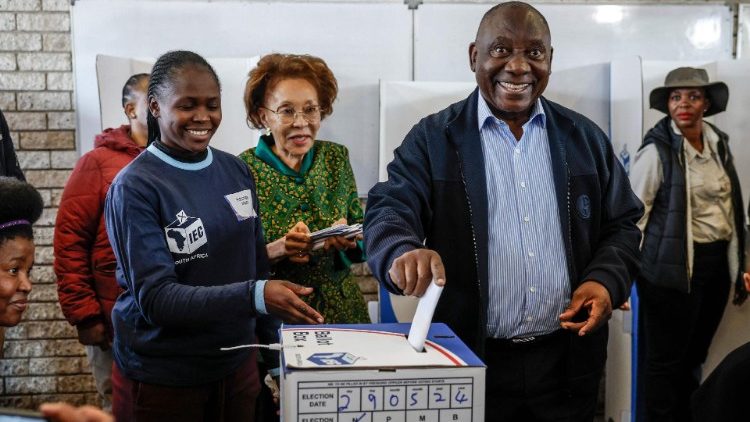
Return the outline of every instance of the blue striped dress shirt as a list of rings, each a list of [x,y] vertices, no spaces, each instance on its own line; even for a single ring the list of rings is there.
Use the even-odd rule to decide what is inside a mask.
[[[496,338],[512,338],[548,334],[560,328],[559,316],[570,301],[570,287],[556,194],[554,186],[545,115],[540,100],[536,102],[529,120],[524,125],[522,138],[518,142],[507,124],[492,114],[484,98],[480,95],[478,101],[478,121],[484,158],[487,184],[489,229],[488,241],[489,259],[489,301],[487,325],[488,336]]]

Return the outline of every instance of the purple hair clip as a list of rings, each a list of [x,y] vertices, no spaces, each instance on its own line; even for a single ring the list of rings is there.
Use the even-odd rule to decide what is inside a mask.
[[[19,225],[31,225],[31,224],[28,220],[24,219],[18,219],[20,220],[15,220],[0,224],[0,230],[6,229],[6,228]]]

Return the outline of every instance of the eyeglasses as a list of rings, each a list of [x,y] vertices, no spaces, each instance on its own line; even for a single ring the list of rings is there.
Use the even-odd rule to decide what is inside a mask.
[[[322,110],[320,106],[316,105],[305,106],[301,111],[296,111],[293,107],[285,106],[279,107],[276,111],[263,106],[258,107],[263,108],[275,114],[282,124],[292,124],[296,119],[298,114],[302,116],[308,123],[315,123],[320,121]]]

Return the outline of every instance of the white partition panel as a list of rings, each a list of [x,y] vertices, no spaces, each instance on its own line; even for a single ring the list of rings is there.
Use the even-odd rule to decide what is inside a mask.
[[[735,158],[735,163],[742,188],[744,205],[748,203],[750,195],[750,145],[750,120],[747,115],[750,108],[750,97],[747,90],[750,71],[750,59],[732,61],[719,61],[716,65],[716,72],[718,79],[724,81],[729,86],[730,94],[727,110],[714,116],[715,124],[730,136],[730,147]],[[708,375],[721,361],[728,353],[745,343],[750,342],[750,300],[740,307],[731,304],[732,291],[725,312],[710,349],[704,368],[704,376]]]
[[[78,0],[72,8],[74,58],[79,152],[84,153],[91,149],[94,136],[102,129],[96,84],[95,59],[98,54],[132,58],[155,58],[168,50],[189,49],[208,57],[248,59],[268,52],[309,53],[325,59],[339,80],[339,99],[334,105],[334,114],[322,124],[319,137],[348,145],[359,191],[364,194],[377,179],[377,163],[372,159],[378,153],[378,84],[380,79],[405,80],[412,76],[412,13],[401,3],[252,2],[111,0]],[[247,128],[233,135],[232,152],[255,145],[256,140]],[[223,97],[224,108],[237,106],[227,104],[227,99],[242,98],[242,92],[226,82]]]
[[[122,88],[131,75],[142,73],[149,73],[153,63],[152,59],[140,60],[111,56],[101,55],[96,57],[96,68],[98,95],[98,103],[100,107],[101,123],[101,128],[114,127],[128,123],[121,102]]]
[[[558,71],[552,73],[548,86],[544,93],[545,97],[584,115],[596,123],[608,136],[610,132],[610,66],[607,62],[598,64],[590,64]]]
[[[387,166],[393,159],[393,152],[402,142],[406,135],[420,119],[443,109],[451,104],[466,99],[476,86],[474,83],[448,82],[449,83],[430,82],[382,81],[380,87],[380,141],[379,164],[379,180],[384,182],[387,178]]]
[[[737,58],[742,59],[750,59],[750,5],[741,3],[738,16],[737,53]]]
[[[640,144],[640,139],[642,132],[642,92],[641,61],[639,57],[633,56],[612,61],[610,71],[610,91],[611,139],[615,152],[619,154],[624,150],[630,155],[634,154]],[[631,418],[631,382],[632,376],[633,316],[632,311],[615,310],[609,323],[608,359],[606,364],[605,409],[605,421],[629,422]]]
[[[589,64],[608,62],[619,57],[639,55],[648,60],[713,60],[732,57],[732,14],[730,8],[724,5],[626,5],[539,4],[535,5],[549,22],[554,50],[553,72]],[[415,80],[460,81],[471,81],[473,77],[469,67],[468,46],[474,39],[481,17],[493,4],[428,3],[420,5],[415,17]]]

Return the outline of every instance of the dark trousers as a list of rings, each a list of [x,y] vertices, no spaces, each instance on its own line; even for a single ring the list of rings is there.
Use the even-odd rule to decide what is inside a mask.
[[[485,412],[487,422],[547,421],[566,422],[593,421],[596,406],[598,389],[606,354],[607,329],[605,328],[582,338],[562,329],[536,342],[515,344],[507,340],[487,339],[485,361],[487,365]]]
[[[255,417],[255,403],[260,390],[255,353],[252,353],[250,358],[236,371],[220,381],[192,387],[173,387],[143,383],[124,377],[115,363],[112,374],[113,404],[112,412],[117,421],[140,422],[166,422],[170,421],[191,422],[231,422],[235,421],[252,422]]]
[[[638,289],[640,300],[640,317],[642,321],[645,363],[641,371],[645,411],[645,419],[649,422],[690,422],[690,396],[698,387],[701,375],[701,366],[706,358],[709,347],[723,314],[731,285],[728,267],[727,252],[728,242],[722,241],[705,244],[694,244],[693,272],[689,293],[663,288],[647,282],[638,282]]]

